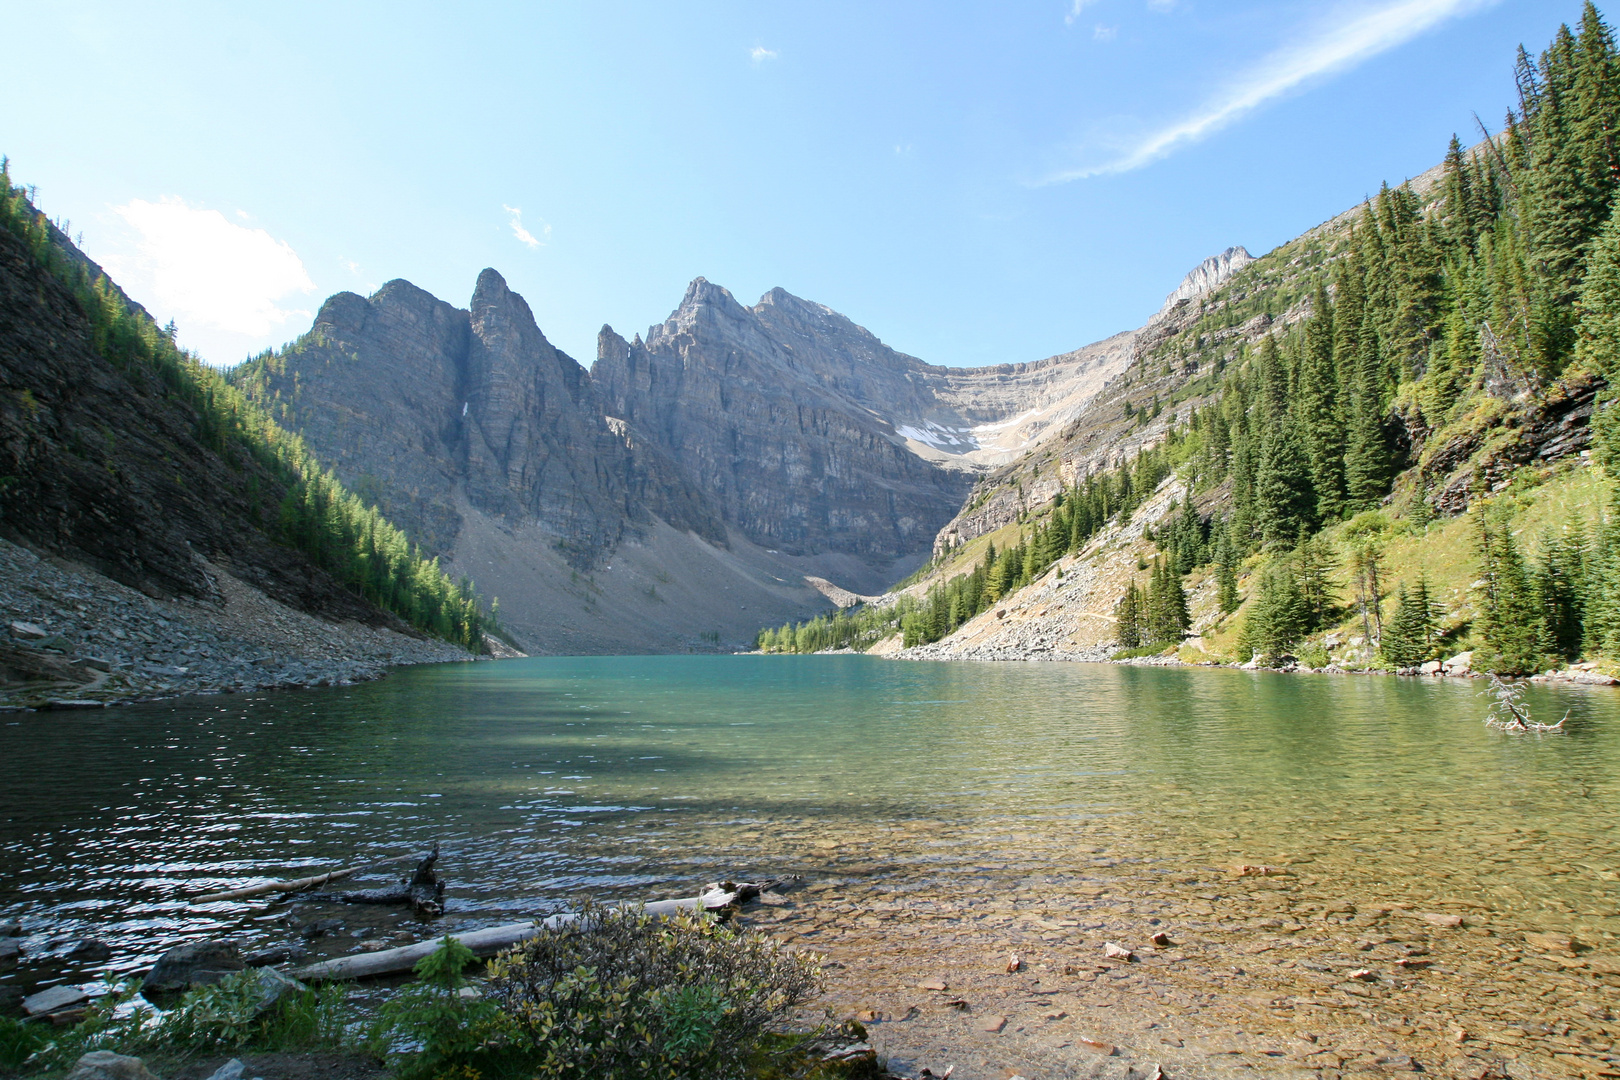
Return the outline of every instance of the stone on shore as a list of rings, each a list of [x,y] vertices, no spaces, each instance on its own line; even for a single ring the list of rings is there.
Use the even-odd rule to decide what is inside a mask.
[[[183,990],[195,986],[216,984],[232,973],[243,970],[244,963],[237,944],[229,941],[201,941],[179,946],[165,953],[143,979],[142,992],[163,992]]]
[[[22,1008],[29,1016],[41,1016],[65,1010],[88,1001],[89,997],[88,993],[76,986],[66,985],[57,985],[23,999]]]
[[[64,1080],[157,1080],[140,1058],[120,1055],[110,1051],[96,1051],[82,1055],[72,1070]]]

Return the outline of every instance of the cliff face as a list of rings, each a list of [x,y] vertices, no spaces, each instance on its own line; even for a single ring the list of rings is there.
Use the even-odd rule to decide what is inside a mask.
[[[664,449],[696,487],[713,496],[727,521],[759,545],[801,555],[829,550],[888,559],[924,548],[940,525],[951,516],[968,486],[965,474],[926,462],[908,450],[892,424],[867,404],[882,401],[899,411],[919,412],[927,408],[928,389],[913,377],[924,364],[893,351],[841,316],[776,290],[753,310],[738,304],[729,292],[700,278],[693,282],[673,316],[631,343],[604,327],[593,372],[607,412]]]
[[[578,567],[588,566],[651,515],[718,541],[725,533],[706,499],[685,485],[657,452],[635,452],[626,433],[609,427],[585,370],[546,341],[525,301],[492,269],[480,274],[468,311],[454,308],[404,281],[392,281],[369,300],[346,292],[326,301],[310,333],[275,357],[252,362],[234,376],[240,386],[299,430],[347,484],[378,506],[430,552],[451,553],[465,524],[457,499],[512,526],[533,526],[550,536]]]

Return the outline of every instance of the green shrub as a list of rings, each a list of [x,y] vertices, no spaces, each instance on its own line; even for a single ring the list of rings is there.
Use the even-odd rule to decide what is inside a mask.
[[[719,1079],[744,1075],[747,1061],[768,1028],[819,988],[820,972],[813,956],[782,951],[776,944],[688,912],[664,921],[617,910],[590,908],[574,924],[548,929],[498,958],[490,965],[490,996],[508,1018],[530,1055],[530,1076],[547,1080],[662,1080],[694,1076]]]
[[[405,1080],[441,1077],[474,1078],[490,1073],[498,1076],[508,1071],[503,1067],[520,1054],[513,1049],[505,1016],[492,1004],[479,998],[464,998],[460,992],[471,983],[463,972],[477,960],[472,951],[447,934],[437,950],[414,965],[418,981],[398,992],[383,1005],[373,1039],[383,1051],[394,1053],[397,1074]]]
[[[1327,650],[1320,644],[1311,644],[1303,647],[1299,650],[1297,659],[1302,666],[1314,668],[1324,668],[1331,662],[1331,657]]]
[[[0,1070],[11,1071],[19,1070],[35,1053],[45,1049],[48,1043],[45,1028],[38,1024],[29,1024],[15,1019],[0,1017]]]

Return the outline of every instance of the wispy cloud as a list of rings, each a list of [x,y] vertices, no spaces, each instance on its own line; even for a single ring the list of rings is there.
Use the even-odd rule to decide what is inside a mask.
[[[751,49],[749,54],[751,59],[756,65],[769,60],[774,60],[778,58],[778,53],[774,50],[761,46],[756,46]]]
[[[1072,0],[1070,9],[1065,16],[1065,23],[1072,26],[1080,17],[1086,8],[1095,4],[1099,0]]]
[[[1038,182],[1048,184],[1132,171],[1165,157],[1180,148],[1224,127],[1268,101],[1281,96],[1314,79],[1347,70],[1376,55],[1400,45],[1446,21],[1492,6],[1497,0],[1389,0],[1371,5],[1363,3],[1339,9],[1339,18],[1317,26],[1309,36],[1269,54],[1228,83],[1224,91],[1207,100],[1190,116],[1140,137],[1103,162],[1060,171]],[[1164,0],[1153,0],[1153,6],[1168,7]]]
[[[190,206],[179,196],[167,196],[154,203],[139,198],[112,208],[137,234],[134,256],[109,256],[105,262],[132,291],[165,318],[173,318],[191,328],[198,327],[260,339],[292,318],[309,316],[307,311],[281,308],[280,302],[291,295],[311,293],[315,287],[298,255],[286,242],[273,238],[267,231],[235,224],[218,211]]]
[[[511,215],[510,224],[513,234],[517,240],[532,249],[544,246],[551,233],[551,226],[547,223],[542,222],[540,226],[540,236],[533,235],[522,223],[522,209],[503,204],[503,210]]]
[[[1117,36],[1118,31],[1116,27],[1111,27],[1100,23],[1095,25],[1093,32],[1093,36],[1094,40],[1105,42],[1114,40]]]

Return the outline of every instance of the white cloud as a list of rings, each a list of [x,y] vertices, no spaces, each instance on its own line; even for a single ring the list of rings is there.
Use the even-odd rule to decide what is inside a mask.
[[[539,238],[530,232],[523,224],[521,219],[522,213],[521,209],[503,204],[503,209],[511,216],[510,225],[516,239],[532,249],[544,246],[551,233],[551,226],[547,223],[542,222],[540,228],[541,232]]]
[[[762,46],[755,46],[750,51],[750,58],[756,65],[768,60],[774,60],[778,58],[778,53],[774,50],[766,48]]]
[[[1224,90],[1205,102],[1188,117],[1138,138],[1104,162],[1063,171],[1040,182],[1053,183],[1131,171],[1147,165],[1227,125],[1266,102],[1287,93],[1316,78],[1347,70],[1374,56],[1402,44],[1444,22],[1495,4],[1494,0],[1387,0],[1374,5],[1359,4],[1343,10],[1339,20],[1319,26],[1311,36],[1271,53],[1229,82]],[[1165,0],[1150,0],[1150,6],[1169,8]]]
[[[1093,34],[1094,40],[1106,42],[1114,40],[1117,36],[1118,31],[1116,27],[1110,27],[1099,23],[1094,27]]]
[[[1065,23],[1069,25],[1073,25],[1087,7],[1095,4],[1098,0],[1072,0],[1072,4],[1069,11],[1065,16]]]
[[[122,283],[151,307],[162,322],[170,317],[190,329],[198,327],[259,340],[295,317],[309,318],[309,311],[281,308],[278,303],[291,295],[311,293],[315,287],[298,256],[286,242],[274,239],[266,231],[235,224],[218,211],[190,206],[178,196],[167,196],[154,203],[138,199],[112,209],[138,233],[135,256],[107,258],[108,267]]]

